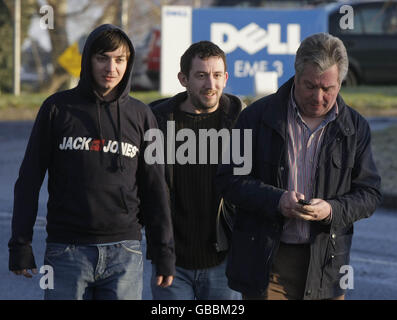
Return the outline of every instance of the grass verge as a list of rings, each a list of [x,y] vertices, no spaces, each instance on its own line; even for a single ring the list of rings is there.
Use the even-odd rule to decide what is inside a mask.
[[[380,175],[382,179],[382,189],[384,193],[391,194],[396,194],[397,186],[397,159],[396,155],[397,137],[397,126],[391,126],[391,127],[378,131],[374,131],[372,134],[372,145],[374,160],[378,169]]]
[[[341,94],[347,104],[353,107],[365,116],[397,116],[397,86],[359,86],[355,87],[342,87]],[[0,95],[0,120],[30,120],[34,119],[40,106],[47,96],[47,94],[38,93],[36,94],[24,94],[18,97],[8,94],[4,94]],[[149,91],[145,92],[135,92],[131,93],[132,96],[146,103],[162,98],[159,92],[155,91]],[[248,105],[258,98],[252,97],[244,97],[243,100]]]
[[[353,88],[342,88],[341,93],[346,103],[356,109],[365,116],[397,116],[397,86],[381,87],[373,87],[364,86]],[[397,186],[397,159],[396,155],[397,135],[397,125],[384,130],[373,132],[372,144],[375,162],[382,178],[382,190],[387,193],[396,194]],[[15,97],[12,95],[0,95],[0,121],[19,120],[33,120],[36,116],[38,109],[47,96],[46,94],[24,94],[19,97]],[[162,98],[162,96],[156,91],[134,93],[130,94],[134,97],[146,103]],[[254,101],[254,99],[248,97],[243,100],[248,104]]]
[[[385,86],[381,87],[373,86],[360,86],[356,87],[345,87],[341,89],[341,94],[346,103],[357,110],[365,116],[375,116],[384,115],[382,116],[392,115],[397,116],[397,86]]]
[[[45,100],[49,95],[47,94],[37,93],[35,94],[23,94],[17,97],[11,94],[4,94],[0,95],[0,121],[13,121],[34,120],[40,107]],[[142,101],[146,103],[149,103],[158,99],[162,98],[159,92],[155,91],[149,91],[147,92],[136,92],[130,93],[133,97]]]

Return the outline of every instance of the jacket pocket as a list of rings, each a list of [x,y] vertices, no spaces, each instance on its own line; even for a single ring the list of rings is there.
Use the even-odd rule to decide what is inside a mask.
[[[142,255],[142,253],[140,241],[136,240],[128,240],[121,242],[121,247],[128,252],[133,253],[140,255]]]
[[[348,168],[353,168],[354,162],[352,161],[354,160],[349,157],[344,158],[339,154],[333,154],[332,157],[332,162],[335,168],[336,167],[337,169]]]
[[[128,213],[128,209],[126,199],[125,191],[122,186],[109,184],[105,184],[103,185],[89,186],[85,186],[71,190],[70,189],[70,193],[75,199],[77,204],[81,204],[81,209],[89,211],[102,212],[109,212]]]
[[[274,242],[269,238],[263,240],[259,234],[252,232],[247,232],[236,229],[233,232],[231,249],[228,255],[228,263],[226,273],[229,279],[245,287],[249,290],[253,290],[260,291],[265,289],[267,285],[269,277],[270,267],[273,260],[274,250]]]
[[[336,236],[333,236],[331,233],[327,246],[326,255],[324,263],[321,283],[321,287],[339,286],[340,279],[343,275],[341,268],[344,266],[349,265],[350,255],[350,251],[352,239],[352,234],[348,234]]]
[[[354,163],[352,158],[348,155],[342,156],[342,154],[338,152],[334,152],[331,157],[330,166],[324,173],[324,179],[328,179],[331,183],[325,183],[325,189],[329,195],[336,196],[344,194],[350,190],[351,184],[351,177]]]
[[[45,255],[47,257],[56,257],[60,256],[65,253],[72,248],[72,245],[57,243],[50,242],[46,244]]]
[[[137,218],[128,213],[137,212],[139,204],[135,190],[130,190],[121,185],[111,184],[101,184],[89,185],[81,184],[65,189],[64,198],[61,206],[58,210],[62,211],[65,214],[53,216],[54,219],[62,219],[65,221],[57,221],[58,223],[73,224],[76,228],[81,229],[86,228],[88,232],[102,231],[106,233],[110,233],[116,230],[125,230],[131,226]]]

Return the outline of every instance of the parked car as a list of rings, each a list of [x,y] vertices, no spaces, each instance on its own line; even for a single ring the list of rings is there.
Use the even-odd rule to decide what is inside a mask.
[[[308,1],[303,1],[304,7],[309,8],[324,6],[328,12],[328,32],[340,38],[346,46],[349,58],[349,70],[344,85],[353,86],[360,84],[397,84],[397,0],[369,1],[364,0],[340,1]],[[159,86],[160,58],[161,44],[161,33],[159,28],[154,28],[148,34],[142,47],[137,48],[136,60],[134,65],[133,88],[142,90],[157,90]],[[344,5],[349,5],[353,10],[353,29],[342,28],[340,24],[341,19],[346,13],[339,10]],[[290,6],[302,6],[302,1],[288,1]],[[265,6],[269,6],[275,1],[267,1]]]
[[[132,90],[159,90],[160,55],[161,51],[161,34],[159,28],[153,28],[148,33],[142,45],[136,48],[136,53],[132,76]]]
[[[329,32],[342,40],[346,46],[349,57],[349,71],[345,81],[346,85],[369,84],[397,84],[397,0],[388,1],[361,1],[341,2],[331,5],[332,9],[329,16]],[[340,28],[340,20],[344,13],[339,13],[339,8],[345,4],[349,5],[353,8],[354,16],[354,25],[353,29]]]

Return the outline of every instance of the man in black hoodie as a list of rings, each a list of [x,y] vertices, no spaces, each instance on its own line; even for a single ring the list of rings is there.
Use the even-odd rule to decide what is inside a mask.
[[[152,293],[154,299],[239,299],[239,294],[228,287],[225,272],[225,259],[228,247],[228,234],[231,229],[233,211],[228,204],[223,202],[215,190],[214,182],[217,166],[212,160],[217,155],[219,160],[223,151],[217,139],[216,148],[211,145],[205,152],[198,143],[191,146],[196,152],[197,157],[190,163],[184,163],[183,159],[178,159],[179,151],[172,155],[168,154],[164,158],[176,158],[175,164],[167,163],[166,170],[166,178],[170,193],[171,212],[173,221],[176,253],[176,274],[172,286],[161,288],[155,285],[155,272],[152,278]],[[168,127],[174,125],[178,137],[182,132],[193,133],[197,142],[202,131],[213,132],[216,136],[220,130],[230,132],[242,108],[241,102],[237,97],[222,93],[228,79],[225,54],[219,47],[208,41],[201,41],[190,46],[181,58],[181,70],[178,75],[179,81],[187,90],[169,99],[152,103],[154,113],[165,136],[164,141],[170,141]],[[176,138],[175,150],[190,142],[183,142]],[[204,159],[200,156],[205,153]]]
[[[156,284],[164,288],[172,283],[175,266],[172,227],[164,177],[164,167],[158,164],[147,165],[143,157],[147,144],[144,138],[145,131],[158,126],[150,109],[143,103],[129,96],[131,73],[134,57],[134,48],[127,35],[120,29],[111,25],[102,25],[94,30],[87,39],[83,52],[80,82],[76,88],[54,94],[44,102],[37,116],[15,186],[14,210],[12,224],[12,234],[9,244],[10,252],[9,269],[16,274],[32,277],[30,271],[37,273],[36,266],[31,246],[39,193],[45,174],[48,169],[47,242],[44,264],[53,268],[53,288],[45,289],[45,299],[141,299],[143,263],[140,244],[142,228],[144,224],[148,243],[148,253],[156,267]]]

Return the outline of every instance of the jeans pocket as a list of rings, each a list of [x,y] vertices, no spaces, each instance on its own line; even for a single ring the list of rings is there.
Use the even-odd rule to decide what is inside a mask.
[[[45,252],[45,256],[52,257],[60,256],[61,255],[70,249],[71,245],[59,243],[47,243]]]
[[[136,240],[126,240],[121,242],[121,247],[127,251],[133,253],[137,254],[142,255],[141,245],[140,241]]]

